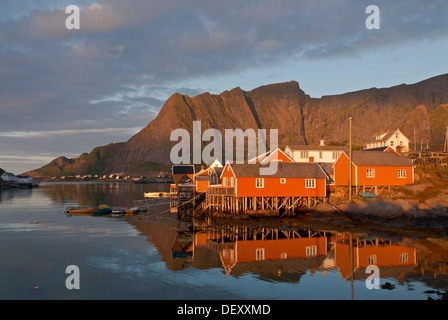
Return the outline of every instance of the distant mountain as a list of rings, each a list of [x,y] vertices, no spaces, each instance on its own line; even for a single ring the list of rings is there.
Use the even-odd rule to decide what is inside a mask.
[[[170,142],[171,131],[181,127],[192,133],[192,121],[201,120],[202,129],[215,128],[223,132],[227,129],[279,129],[279,144],[282,148],[287,144],[316,144],[322,139],[327,143],[331,141],[348,143],[348,117],[353,117],[353,144],[363,145],[372,135],[383,130],[400,128],[403,133],[414,141],[414,127],[418,146],[428,140],[432,145],[444,143],[443,119],[448,119],[448,73],[409,85],[403,84],[388,88],[374,88],[342,94],[312,98],[301,89],[296,81],[266,85],[247,92],[238,87],[217,95],[205,93],[192,97],[175,93],[165,103],[157,117],[142,130],[124,143],[95,148],[91,153],[82,155],[77,159],[56,159],[41,169],[33,170],[33,176],[45,176],[56,171],[63,172],[74,171],[81,173],[121,172],[146,175],[157,172],[170,166],[170,149],[178,142]]]

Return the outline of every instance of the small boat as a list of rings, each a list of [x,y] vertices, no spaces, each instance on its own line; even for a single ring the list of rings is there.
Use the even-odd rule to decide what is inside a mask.
[[[112,209],[109,206],[105,205],[101,205],[95,210],[94,211],[94,215],[97,216],[107,215],[112,213]]]
[[[169,197],[170,195],[170,194],[166,192],[147,192],[149,193],[144,193],[144,198],[152,198]]]
[[[139,210],[139,208],[137,207],[131,207],[133,208],[129,208],[125,209],[125,215],[132,215],[138,212]]]
[[[85,215],[94,214],[95,210],[99,209],[96,207],[70,207],[66,209],[66,213],[70,214],[81,215]]]
[[[125,215],[125,209],[123,208],[120,208],[116,209],[112,209],[111,215],[114,216],[121,216]]]
[[[359,193],[358,195],[365,199],[368,198],[373,198],[377,197],[377,194],[373,193]]]

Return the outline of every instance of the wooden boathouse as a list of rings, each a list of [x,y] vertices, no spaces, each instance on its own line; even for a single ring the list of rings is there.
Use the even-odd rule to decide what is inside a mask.
[[[267,215],[277,216],[281,213],[292,214],[302,206],[312,206],[326,201],[326,181],[328,177],[318,163],[274,162],[276,163],[256,163],[234,164],[227,163],[224,167],[221,176],[222,185],[211,185],[207,188],[205,200],[201,205],[203,211],[207,209],[234,214]],[[278,166],[272,175],[262,175],[262,169],[272,165]]]

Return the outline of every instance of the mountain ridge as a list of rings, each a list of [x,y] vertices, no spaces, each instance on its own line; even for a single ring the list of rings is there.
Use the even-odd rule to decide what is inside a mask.
[[[80,164],[79,158],[70,164],[59,166],[64,169],[77,167],[77,174],[88,174],[93,168],[136,175],[146,175],[155,174],[157,170],[164,169],[170,166],[170,150],[177,142],[170,142],[171,131],[178,128],[187,129],[191,134],[193,121],[200,120],[202,129],[215,128],[222,132],[226,129],[278,129],[278,143],[282,148],[287,144],[315,144],[322,140],[348,143],[348,117],[353,117],[353,144],[363,144],[373,135],[381,130],[400,128],[412,141],[415,126],[419,142],[428,140],[433,144],[441,144],[443,137],[440,133],[441,119],[448,116],[448,108],[442,107],[448,104],[448,74],[443,74],[412,84],[402,84],[385,88],[371,88],[334,95],[325,95],[320,98],[312,98],[301,89],[299,83],[294,80],[286,82],[264,85],[245,92],[239,87],[216,94],[205,92],[192,97],[175,92],[169,97],[154,120],[127,141],[119,144],[104,154],[100,161],[108,165],[95,166],[91,164],[89,168]],[[40,168],[32,171],[34,176],[38,176],[43,172]],[[94,172],[100,174],[105,172]]]

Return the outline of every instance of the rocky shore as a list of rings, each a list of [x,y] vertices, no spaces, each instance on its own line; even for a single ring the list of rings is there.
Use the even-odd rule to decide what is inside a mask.
[[[416,184],[395,189],[389,192],[385,192],[374,198],[363,199],[360,197],[355,197],[351,202],[332,196],[328,202],[317,206],[305,213],[304,218],[311,221],[324,223],[328,225],[355,226],[360,226],[383,227],[421,230],[424,229],[444,234],[448,233],[448,187],[443,187],[430,184]]]

